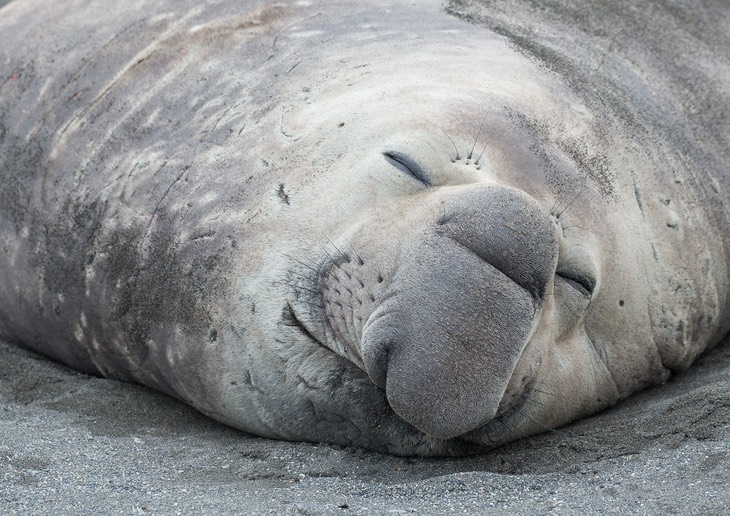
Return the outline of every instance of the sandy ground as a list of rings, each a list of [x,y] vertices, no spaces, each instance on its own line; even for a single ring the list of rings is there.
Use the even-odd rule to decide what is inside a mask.
[[[393,457],[352,448],[272,441],[252,437],[214,422],[175,400],[138,386],[82,375],[11,345],[0,343],[0,514],[139,514],[212,513],[341,514],[589,514],[722,514],[730,508],[730,342],[706,356],[688,372],[609,411],[566,428],[506,446],[485,455],[461,459],[418,459]]]

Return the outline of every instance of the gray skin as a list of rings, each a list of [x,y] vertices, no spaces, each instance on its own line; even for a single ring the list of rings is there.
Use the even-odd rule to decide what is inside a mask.
[[[175,396],[224,423],[266,437],[355,445],[400,454],[440,455],[472,453],[587,416],[681,370],[728,332],[730,324],[730,133],[729,4],[723,0],[689,3],[520,1],[403,2],[396,0],[285,2],[148,0],[135,2],[14,0],[0,13],[0,335],[85,372],[141,383]]]

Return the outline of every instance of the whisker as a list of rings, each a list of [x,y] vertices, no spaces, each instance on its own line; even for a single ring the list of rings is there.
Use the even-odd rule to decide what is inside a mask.
[[[429,141],[425,141],[426,145],[427,145],[437,154],[439,154],[439,152]],[[453,162],[455,161],[451,158],[450,154],[447,154],[448,157],[451,162]]]
[[[356,250],[354,246],[349,239],[345,238],[345,241],[351,249],[353,253],[354,253],[358,260],[359,265],[363,266],[365,262]]]
[[[551,209],[550,214],[554,216],[559,217],[558,213],[562,211],[562,207],[565,203],[569,203],[569,198],[568,194],[560,194],[560,198],[556,200]]]
[[[546,404],[535,399],[527,394],[523,394],[518,398],[525,403],[532,403],[539,406],[544,408],[550,406]]]
[[[564,226],[562,227],[563,231],[565,231],[571,229],[576,228],[580,229],[584,231],[590,232],[591,231],[583,227],[578,225],[567,225],[569,226]]]
[[[557,213],[555,215],[558,219],[562,217],[563,213],[565,213],[580,196],[583,192],[587,186],[587,181],[583,180],[581,187],[570,202],[569,201],[568,205]]]
[[[548,426],[544,424],[532,417],[527,414],[516,408],[512,409],[521,416],[531,421],[544,429],[548,430],[555,433],[559,433],[559,430],[556,429]]]
[[[563,396],[559,394],[552,393],[548,391],[545,391],[534,387],[530,390],[533,392],[546,395],[548,396],[552,396],[560,400],[569,399],[565,396]]]
[[[495,415],[495,419],[494,417],[493,420],[499,423],[505,428],[508,433],[514,433],[516,426],[515,424],[508,424],[508,423],[503,416],[506,412],[506,410]]]
[[[535,382],[531,390],[538,393],[556,397],[559,399],[568,399],[568,397],[563,395],[536,388],[536,386],[544,385],[543,384],[543,382]]]
[[[281,252],[281,254],[303,266],[308,268],[319,275],[321,271],[319,271],[310,265],[284,252]]]
[[[349,258],[346,254],[341,251],[337,246],[328,236],[324,235],[324,237],[335,249],[342,257]]]
[[[338,261],[335,257],[331,255],[324,245],[325,244],[320,244],[320,245],[325,253],[329,258],[331,262],[335,267],[339,269],[349,278],[351,277],[350,273],[342,268]],[[342,254],[336,246],[330,242],[340,254],[340,256],[346,259],[350,259],[346,255]]]
[[[316,308],[320,310],[324,310],[325,308],[324,304],[319,304],[317,303],[304,300],[300,300],[302,301],[296,301],[297,306],[301,305],[305,305],[307,306]],[[313,314],[309,313],[308,315],[310,316]]]
[[[474,141],[473,145],[467,157],[467,163],[468,165],[470,159],[472,158],[474,149],[477,143],[482,131],[488,115],[486,113],[482,121],[476,137]]]
[[[562,201],[557,199],[553,202],[553,203],[549,212],[551,216],[554,216],[556,212],[557,208]]]
[[[436,124],[433,124],[437,127],[444,133],[451,143],[455,150],[456,155],[456,159],[451,159],[452,163],[461,159],[458,149],[454,141],[444,129]]]
[[[311,283],[312,278],[294,270],[287,271],[292,275],[297,276],[302,279],[306,280]],[[278,282],[278,284],[286,284],[283,282]],[[293,285],[287,283],[286,285],[292,286]]]
[[[321,292],[317,290],[312,289],[298,285],[294,286],[293,285],[294,290],[305,291],[313,295],[313,297],[319,298]]]
[[[331,255],[327,250],[324,245],[320,245],[329,258],[333,265],[343,273],[349,279],[356,278],[361,285],[361,288],[364,284],[361,279],[354,275],[350,272],[342,267],[336,258]],[[350,257],[344,253],[342,253],[330,240],[330,242],[345,260],[349,263]],[[331,275],[338,283],[343,284],[337,276]],[[345,287],[351,295],[353,292],[349,288]],[[362,261],[362,259],[358,257],[359,260]]]
[[[486,142],[479,156],[475,162],[475,165],[477,165],[477,170],[481,170],[483,163],[481,164],[479,163],[485,151],[488,146],[488,142],[487,144]]]

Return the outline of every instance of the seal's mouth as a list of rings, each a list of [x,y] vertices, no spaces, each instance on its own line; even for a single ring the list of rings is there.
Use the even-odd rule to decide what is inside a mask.
[[[531,375],[524,384],[519,394],[513,395],[513,400],[499,410],[494,417],[481,426],[458,437],[462,440],[475,443],[492,445],[496,446],[510,439],[509,434],[519,434],[520,426],[529,421],[541,426],[546,430],[552,430],[547,426],[542,424],[530,415],[529,404],[541,404],[534,399],[536,376]]]
[[[320,340],[316,338],[312,332],[301,319],[296,312],[289,301],[287,301],[285,306],[282,311],[282,320],[285,325],[298,329],[308,339],[322,347],[326,347]]]

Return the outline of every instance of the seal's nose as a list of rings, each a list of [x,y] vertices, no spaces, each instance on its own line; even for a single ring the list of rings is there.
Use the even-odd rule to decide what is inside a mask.
[[[361,349],[366,370],[375,384],[384,388],[390,405],[402,418],[429,435],[444,438],[454,437],[484,425],[493,418],[518,359],[536,324],[545,293],[556,267],[558,250],[557,230],[551,219],[533,198],[522,192],[508,187],[475,185],[455,189],[439,199],[441,216],[415,241],[392,285],[393,295],[374,311],[364,329]]]

